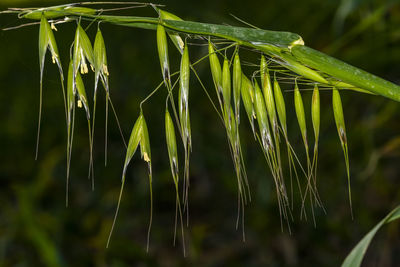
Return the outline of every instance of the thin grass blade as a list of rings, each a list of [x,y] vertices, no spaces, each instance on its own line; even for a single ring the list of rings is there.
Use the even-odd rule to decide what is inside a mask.
[[[362,261],[364,257],[370,243],[377,232],[382,226],[400,218],[400,206],[398,206],[393,210],[383,219],[369,232],[363,238],[352,250],[348,255],[344,261],[341,266],[344,267],[357,267],[361,266]]]

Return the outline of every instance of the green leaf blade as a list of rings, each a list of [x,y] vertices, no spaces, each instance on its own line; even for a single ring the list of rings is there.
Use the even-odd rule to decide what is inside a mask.
[[[372,229],[352,250],[341,265],[343,267],[357,267],[361,266],[362,261],[369,245],[371,243],[372,239],[380,228],[385,224],[389,223],[400,218],[400,206],[398,206],[391,212]]]
[[[397,85],[378,77],[335,58],[329,56],[323,53],[308,47],[298,45],[300,46],[294,46],[291,50],[292,54],[302,63],[307,65],[313,68],[326,73],[346,83],[389,98],[396,101],[400,101],[400,86]]]

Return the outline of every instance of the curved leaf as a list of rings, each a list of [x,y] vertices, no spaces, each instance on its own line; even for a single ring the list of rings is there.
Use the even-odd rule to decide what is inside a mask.
[[[341,265],[343,267],[355,267],[360,266],[365,254],[368,247],[372,239],[375,235],[378,230],[385,224],[389,223],[400,218],[400,205],[393,210],[382,220],[366,235],[364,237],[352,250]]]

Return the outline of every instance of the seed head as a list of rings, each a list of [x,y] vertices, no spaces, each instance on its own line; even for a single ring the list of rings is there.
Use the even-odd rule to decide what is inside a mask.
[[[317,85],[315,85],[314,88],[312,98],[312,104],[311,111],[314,134],[316,142],[319,138],[320,120],[320,101],[319,90]]]
[[[231,75],[229,66],[229,62],[227,58],[225,58],[223,63],[222,78],[222,89],[223,101],[225,104],[225,109],[229,111],[230,112],[228,107],[230,107],[231,99]]]
[[[233,69],[233,92],[234,106],[235,110],[234,111],[237,122],[238,123],[239,123],[240,105],[240,93],[242,85],[242,76],[241,65],[239,55],[240,54],[236,53],[234,58]]]
[[[106,83],[106,89],[108,92],[108,81],[107,77],[109,76],[107,64],[106,48],[105,47],[104,39],[101,32],[100,28],[98,28],[95,39],[94,46],[94,58],[95,80],[95,94],[96,94],[98,82],[101,75],[103,81]]]
[[[148,162],[150,164],[150,163],[151,161],[151,155],[150,142],[148,130],[146,122],[144,117],[142,113],[141,115],[142,116],[141,129],[142,127],[140,139],[141,155],[144,161]],[[151,165],[150,165],[149,166],[149,171],[151,174]]]
[[[208,46],[209,55],[210,67],[214,83],[215,87],[217,88],[218,92],[221,92],[222,90],[222,80],[221,67],[220,62],[211,42],[210,40]]]
[[[173,175],[175,182],[177,183],[176,179],[178,178],[178,161],[177,148],[175,131],[173,122],[169,112],[166,109],[165,116],[165,124],[166,140],[168,151],[169,158],[170,162],[171,171]]]
[[[272,147],[272,138],[271,138],[269,126],[268,121],[268,117],[264,100],[261,90],[258,85],[257,81],[254,81],[255,95],[255,100],[254,104],[255,110],[260,132],[263,145],[264,149],[269,151]]]
[[[260,65],[261,70],[260,71],[264,97],[267,110],[270,122],[275,133],[279,132],[278,131],[277,119],[276,117],[275,104],[272,86],[271,84],[269,72],[266,61],[264,56],[262,56],[261,59],[261,67]]]
[[[276,108],[278,115],[279,120],[283,131],[286,136],[287,134],[287,130],[286,115],[286,111],[284,99],[280,86],[275,76],[274,81],[274,94],[276,106]]]
[[[158,23],[157,28],[157,45],[160,63],[161,68],[164,81],[169,83],[170,79],[169,58],[168,55],[168,46],[166,34],[164,26]]]
[[[180,124],[183,140],[184,146],[186,147],[190,146],[191,142],[190,118],[189,113],[189,89],[190,71],[190,67],[189,54],[187,45],[185,45],[184,50],[181,61],[180,72],[180,77],[179,100],[179,112]]]
[[[340,94],[338,90],[339,89],[334,88],[332,92],[332,100],[334,115],[335,121],[337,128],[338,134],[340,138],[342,145],[342,146],[346,144],[347,144],[346,132],[342,104]]]
[[[304,143],[306,147],[308,147],[307,136],[306,121],[305,116],[304,107],[301,94],[297,85],[297,81],[295,84],[294,95],[294,101],[296,114],[298,122],[301,132]]]
[[[242,73],[241,92],[241,96],[247,115],[252,128],[254,134],[254,123],[255,113],[253,101],[254,90],[252,84],[248,78],[243,74]]]

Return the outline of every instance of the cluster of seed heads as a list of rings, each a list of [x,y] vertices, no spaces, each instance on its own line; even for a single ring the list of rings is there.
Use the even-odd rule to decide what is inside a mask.
[[[241,43],[234,43],[223,49],[218,49],[208,36],[200,36],[204,39],[208,39],[208,56],[211,73],[218,102],[216,109],[222,119],[225,128],[237,180],[238,194],[238,207],[237,228],[241,217],[244,240],[244,208],[251,200],[250,187],[246,172],[239,131],[241,102],[242,102],[255,139],[259,143],[270,170],[275,186],[282,226],[285,219],[290,232],[289,221],[292,217],[293,203],[293,177],[295,177],[302,201],[301,213],[306,216],[305,201],[309,199],[313,215],[315,207],[323,207],[317,188],[318,145],[320,124],[320,100],[318,83],[326,84],[330,83],[316,71],[301,64],[288,54],[280,55],[285,62],[276,61],[298,75],[294,82],[294,105],[306,156],[306,167],[300,162],[289,140],[287,124],[285,100],[277,76],[279,72],[270,69],[271,56],[262,53],[258,70],[248,77],[244,74],[239,54]],[[106,98],[106,114],[108,114],[108,103],[112,104],[109,93],[109,76],[105,44],[100,28],[98,28],[93,46],[79,19],[71,51],[65,93],[63,70],[54,34],[55,26],[46,19],[52,17],[52,13],[32,12],[21,14],[27,18],[40,19],[39,41],[40,91],[40,103],[37,142],[36,158],[38,151],[41,116],[43,80],[43,73],[46,51],[50,51],[53,63],[57,64],[59,70],[65,110],[67,135],[67,179],[66,202],[68,206],[68,190],[75,117],[75,107],[84,109],[88,125],[90,151],[89,174],[94,187],[93,146],[97,88],[100,80],[105,90]],[[184,215],[186,214],[186,225],[189,226],[189,164],[192,147],[189,99],[190,76],[191,70],[203,86],[190,60],[188,44],[177,32],[166,29],[162,21],[182,21],[179,17],[167,12],[157,9],[159,13],[159,22],[156,27],[158,53],[163,81],[168,93],[166,100],[165,115],[165,133],[173,185],[176,193],[176,208],[174,238],[174,244],[176,238],[178,217],[180,222],[183,248],[185,254],[184,227]],[[126,149],[126,155],[122,175],[122,181],[118,203],[108,241],[108,246],[118,213],[128,165],[139,146],[143,160],[148,163],[148,170],[150,194],[150,220],[147,238],[147,250],[149,245],[149,239],[152,221],[152,165],[149,134],[141,104],[140,114],[133,127]],[[333,87],[332,92],[332,101],[335,121],[346,163],[350,204],[351,200],[349,162],[346,133],[343,112],[339,90]],[[297,82],[297,78],[308,79],[314,82],[311,106],[311,113],[314,136],[314,150],[310,153],[305,112],[301,93]],[[168,45],[168,36],[181,55],[179,76],[174,83],[169,61]],[[87,74],[91,69],[95,75],[93,102],[93,112],[91,113],[82,75]],[[183,185],[181,185],[176,128],[177,127],[184,151]],[[284,178],[284,168],[289,170],[291,198]],[[282,161],[283,146],[287,150],[287,169]],[[78,12],[91,15],[91,9],[81,9],[77,11],[68,11],[64,8],[63,12]],[[175,103],[173,88],[179,84],[178,103]],[[231,47],[235,48],[231,59],[226,54],[226,50]],[[305,187],[300,182],[301,174],[305,177]]]

